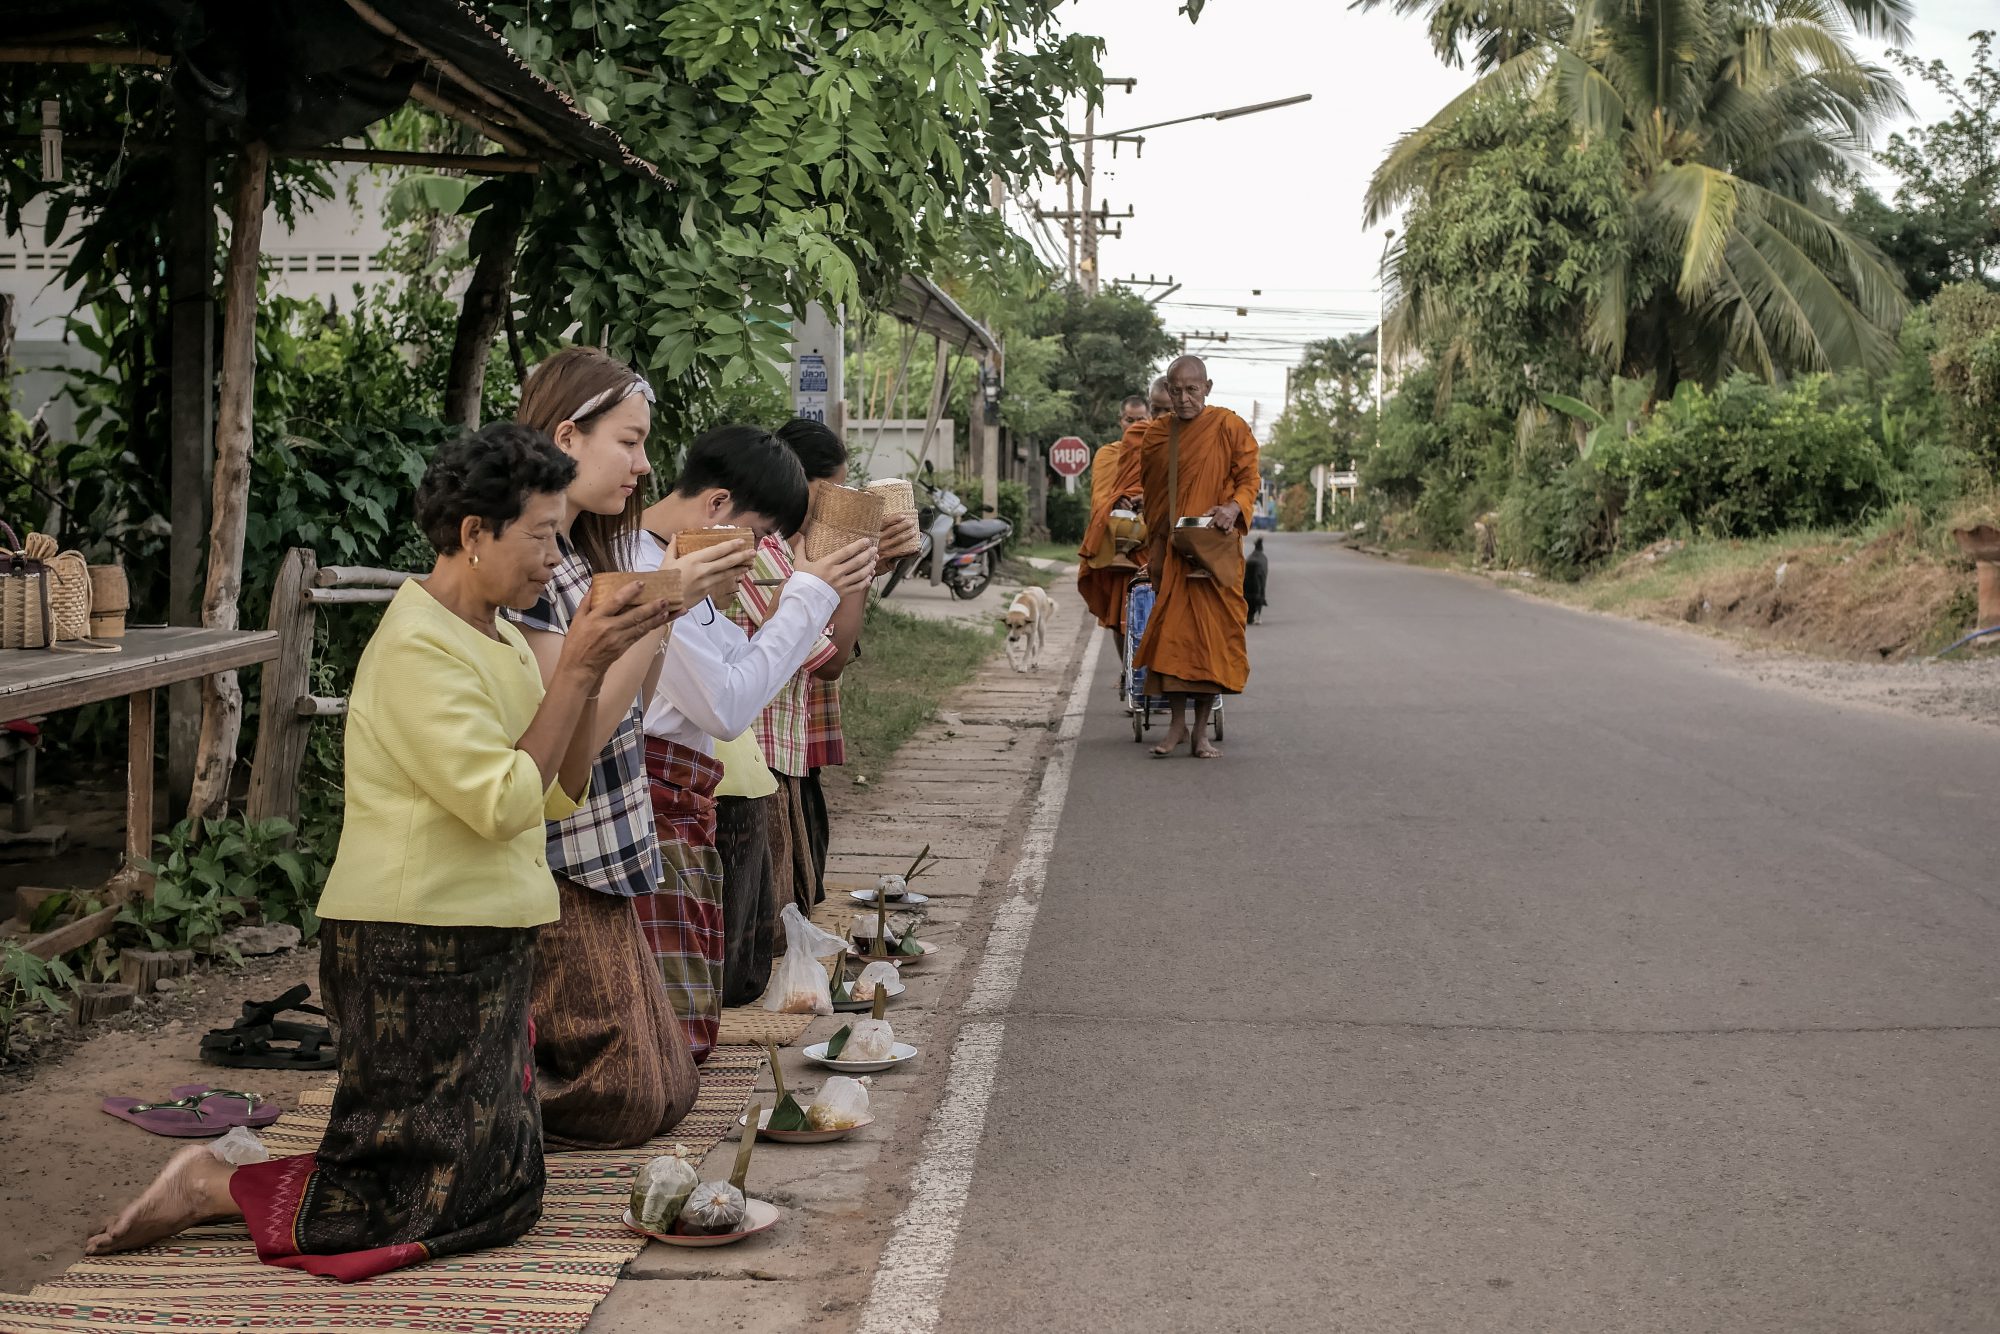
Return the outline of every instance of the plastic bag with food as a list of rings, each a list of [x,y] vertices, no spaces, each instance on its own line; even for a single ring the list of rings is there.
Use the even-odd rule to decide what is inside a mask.
[[[894,1037],[891,1025],[884,1019],[868,1018],[855,1022],[839,1059],[851,1061],[886,1061],[894,1058]]]
[[[680,1218],[683,1232],[699,1235],[725,1235],[736,1231],[743,1225],[746,1215],[746,1200],[741,1190],[729,1181],[706,1182],[695,1188],[681,1211]]]
[[[866,1081],[843,1076],[833,1076],[824,1083],[807,1110],[806,1115],[811,1128],[818,1131],[842,1130],[856,1126],[869,1119],[870,1105]]]
[[[676,1155],[662,1155],[651,1160],[639,1170],[630,1197],[630,1211],[639,1226],[649,1231],[665,1232],[679,1215],[686,1201],[699,1184],[699,1178],[693,1166],[683,1157]]]
[[[826,1015],[834,1013],[827,970],[819,960],[845,951],[846,943],[841,937],[825,931],[810,923],[795,904],[787,904],[781,914],[786,936],[786,951],[761,1001],[763,1008],[777,1013]]]
[[[899,981],[899,974],[895,965],[884,960],[867,964],[851,987],[851,999],[856,1002],[868,1002],[873,1000],[878,986]]]

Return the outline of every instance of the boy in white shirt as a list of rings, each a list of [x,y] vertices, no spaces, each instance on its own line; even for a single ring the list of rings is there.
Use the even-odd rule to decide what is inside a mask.
[[[710,602],[692,607],[678,619],[662,653],[658,681],[645,713],[646,766],[666,877],[655,893],[636,901],[641,925],[698,1062],[714,1045],[721,1004],[725,937],[722,863],[715,846],[715,788],[722,770],[713,757],[714,741],[732,739],[748,728],[778,689],[819,649],[829,621],[842,599],[864,591],[876,568],[876,543],[858,540],[822,561],[802,563],[780,591],[779,608],[753,638]],[[643,512],[633,563],[635,570],[659,569],[677,532],[729,524],[749,530],[752,541],[797,531],[806,516],[808,493],[803,470],[790,449],[758,426],[726,426],[707,432],[691,445],[673,490]]]

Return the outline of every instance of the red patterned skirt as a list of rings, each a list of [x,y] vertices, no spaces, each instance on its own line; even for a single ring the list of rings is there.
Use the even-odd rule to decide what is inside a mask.
[[[642,929],[661,974],[668,998],[683,1027],[696,1062],[703,1061],[715,1044],[722,1004],[725,943],[722,860],[715,846],[716,810],[715,791],[723,772],[717,759],[675,742],[647,737],[646,756],[650,793],[666,876],[656,892],[633,900]]]
[[[541,1116],[533,1079],[533,1034],[529,1014],[537,931],[533,928],[445,927],[328,920],[322,935],[321,992],[337,1036],[338,1079],[327,1129],[317,1152],[241,1167],[231,1176],[231,1195],[242,1210],[261,1261],[349,1282],[367,1278],[429,1259],[505,1244],[529,1231],[540,1217],[544,1180]]]

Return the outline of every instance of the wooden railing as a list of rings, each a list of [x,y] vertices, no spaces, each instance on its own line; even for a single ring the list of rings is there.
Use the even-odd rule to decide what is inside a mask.
[[[403,583],[424,575],[369,567],[337,566],[319,567],[313,551],[295,547],[286,554],[273,590],[268,627],[280,633],[280,656],[264,669],[262,712],[245,815],[253,821],[280,817],[296,824],[298,817],[298,778],[314,720],[346,715],[348,699],[311,694],[311,661],[319,606],[389,603]]]

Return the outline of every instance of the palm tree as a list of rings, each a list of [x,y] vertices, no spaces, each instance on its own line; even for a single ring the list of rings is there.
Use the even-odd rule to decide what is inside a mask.
[[[1905,306],[1897,277],[1870,247],[1841,228],[1827,190],[1865,147],[1869,131],[1903,104],[1893,77],[1851,51],[1849,22],[1895,35],[1907,15],[1907,0],[1585,0],[1568,7],[1551,0],[1517,0],[1489,30],[1460,0],[1407,0],[1430,16],[1435,41],[1490,34],[1476,49],[1486,72],[1473,87],[1397,143],[1374,176],[1365,202],[1369,224],[1427,192],[1449,187],[1452,164],[1437,151],[1440,136],[1471,109],[1491,101],[1538,101],[1559,109],[1579,135],[1618,143],[1641,242],[1597,277],[1586,339],[1608,369],[1653,377],[1655,398],[1668,395],[1681,378],[1708,380],[1739,367],[1773,379],[1787,372],[1883,364]],[[1409,342],[1453,317],[1444,293],[1403,288],[1403,318],[1392,326]],[[1676,273],[1671,282],[1636,291],[1637,262],[1647,244],[1665,250]],[[1546,35],[1564,21],[1561,40]]]

